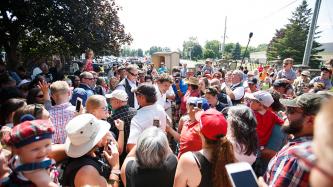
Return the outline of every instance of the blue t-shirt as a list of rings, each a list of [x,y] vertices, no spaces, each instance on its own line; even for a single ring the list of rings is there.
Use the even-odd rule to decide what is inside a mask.
[[[180,90],[184,96],[184,94],[185,94],[188,88],[188,86],[182,78],[180,81],[180,86],[179,84]],[[175,84],[173,84],[172,87],[174,92],[176,96],[175,100],[177,104],[180,104],[181,100],[182,99],[178,96],[177,92],[178,92]]]

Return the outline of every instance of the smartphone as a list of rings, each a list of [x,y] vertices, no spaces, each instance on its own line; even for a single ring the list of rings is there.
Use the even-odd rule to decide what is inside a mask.
[[[160,127],[160,123],[159,119],[154,119],[153,122],[153,126],[157,127],[158,129]]]
[[[200,109],[202,109],[202,101],[198,101],[197,103],[197,107]]]
[[[245,187],[243,186],[250,187],[258,187],[257,180],[257,178],[250,164],[245,162],[237,162],[239,163],[228,164],[225,166],[230,180],[233,186],[234,187]]]
[[[77,98],[76,103],[76,111],[79,112],[80,112],[81,107],[82,103],[82,99],[81,98]]]

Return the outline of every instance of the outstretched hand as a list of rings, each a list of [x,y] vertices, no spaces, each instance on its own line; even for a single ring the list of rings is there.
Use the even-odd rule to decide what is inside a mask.
[[[39,89],[40,88],[44,95],[46,92],[48,95],[49,89],[49,85],[44,79],[42,82],[41,80],[38,84]]]

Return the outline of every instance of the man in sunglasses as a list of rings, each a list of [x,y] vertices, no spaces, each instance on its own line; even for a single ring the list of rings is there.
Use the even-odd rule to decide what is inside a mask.
[[[128,96],[128,103],[130,107],[137,109],[139,108],[138,102],[135,96],[135,93],[132,92],[132,90],[136,89],[138,85],[138,81],[137,83],[138,77],[138,70],[136,66],[132,65],[128,65],[126,68],[126,70],[127,76],[120,82],[116,88],[116,90],[122,90],[126,92]]]
[[[324,97],[318,94],[310,93],[306,93],[294,99],[280,99],[280,102],[287,108],[286,113],[287,119],[283,125],[281,129],[286,133],[293,137],[271,160],[269,164],[266,172],[264,177],[269,186],[309,186],[309,171],[299,164],[300,162],[299,158],[292,154],[297,147],[302,143],[309,142],[311,143],[312,141],[314,130],[314,121],[317,114],[323,101]]]
[[[88,72],[84,72],[80,74],[80,83],[79,87],[75,88],[73,91],[72,99],[71,100],[71,104],[75,106],[76,105],[76,101],[78,97],[82,99],[82,105],[85,106],[86,101],[88,98],[89,97],[95,94],[93,87],[95,83],[95,79],[92,73]]]

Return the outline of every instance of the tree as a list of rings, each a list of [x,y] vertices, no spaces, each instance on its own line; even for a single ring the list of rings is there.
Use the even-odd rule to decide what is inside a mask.
[[[267,51],[268,57],[269,60],[274,59],[282,59],[290,57],[294,59],[296,64],[301,64],[303,59],[307,37],[310,25],[310,20],[312,13],[311,8],[308,8],[307,1],[303,0],[300,6],[298,6],[294,12],[293,12],[288,24],[284,28],[277,30],[275,35],[269,44]],[[313,43],[309,65],[315,68],[319,65],[321,56],[316,55],[323,50],[317,49],[322,45],[314,40]],[[317,32],[316,35],[317,35],[321,32]],[[319,37],[317,36],[314,38],[316,39]]]
[[[197,60],[201,59],[203,55],[202,55],[203,53],[201,45],[197,43],[197,44],[194,45],[191,51],[191,57],[193,60]]]
[[[204,49],[204,53],[203,54],[204,58],[215,58],[216,56],[216,55],[212,49]]]
[[[206,55],[210,56],[211,57],[206,57],[204,58],[219,58],[221,56],[220,53],[220,47],[221,43],[217,40],[213,40],[209,41],[206,41],[204,53],[204,57],[206,51]]]
[[[138,58],[139,57],[143,57],[144,56],[143,51],[140,47],[137,51]]]
[[[199,44],[199,43],[196,37],[190,37],[188,40],[183,42],[183,57],[186,59],[190,59],[192,53],[190,52],[192,51],[194,46],[197,44]]]
[[[149,52],[150,55],[152,55],[157,52],[161,52],[162,51],[162,47],[155,46],[151,46],[153,47],[150,47]]]
[[[260,44],[256,47],[255,51],[257,52],[262,51],[266,51],[268,46],[268,44]]]
[[[88,48],[93,49],[97,55],[107,53],[117,55],[120,51],[121,45],[130,43],[132,39],[130,35],[125,33],[124,26],[120,22],[117,14],[120,7],[116,5],[115,0],[87,0],[75,1],[59,0],[53,1],[31,0],[19,0],[11,1],[5,0],[0,2],[0,47],[4,48],[8,56],[8,64],[11,69],[18,63],[17,54],[18,50],[30,55],[46,55],[45,50],[49,49],[48,56],[55,52],[61,53],[68,52],[73,55],[78,55]],[[48,47],[56,47],[51,49]]]
[[[234,49],[232,53],[232,56],[234,60],[240,60],[241,58],[241,47],[239,43],[237,42]]]

